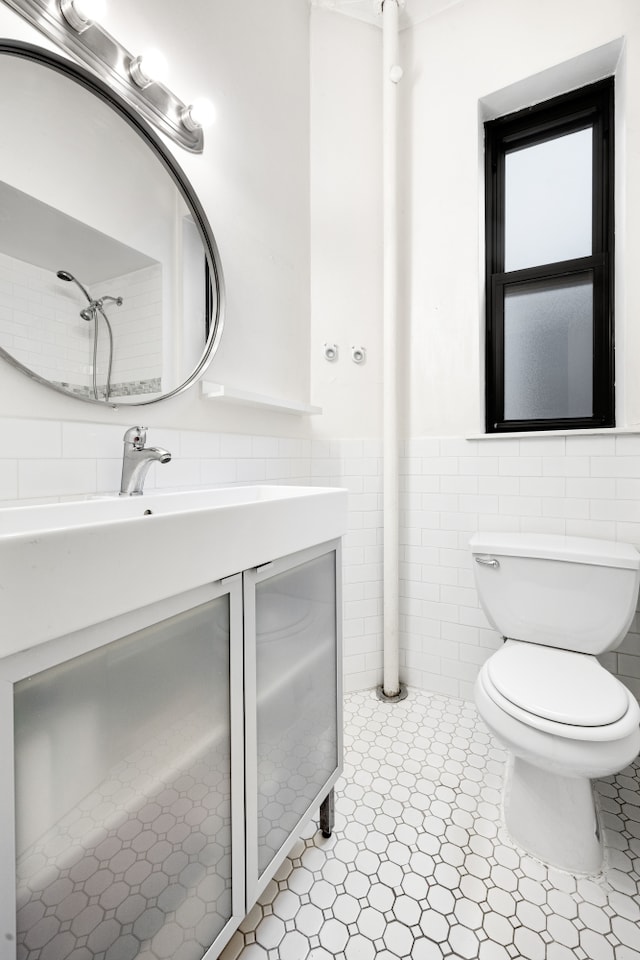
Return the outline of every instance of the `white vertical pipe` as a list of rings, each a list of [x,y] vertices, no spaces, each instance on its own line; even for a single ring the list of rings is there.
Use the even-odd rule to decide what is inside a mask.
[[[399,38],[399,0],[382,0],[383,47],[383,353],[383,483],[384,587],[383,616],[384,642],[382,695],[386,698],[396,697],[400,693],[399,672],[399,448],[398,433],[397,360],[398,270],[397,125],[398,81],[401,75],[398,64]]]

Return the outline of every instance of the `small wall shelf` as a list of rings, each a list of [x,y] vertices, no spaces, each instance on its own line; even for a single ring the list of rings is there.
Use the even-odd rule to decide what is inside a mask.
[[[322,407],[305,404],[265,395],[257,394],[229,387],[225,385],[207,381],[203,381],[201,387],[203,399],[212,399],[238,405],[257,407],[278,412],[296,415],[316,415],[322,413]]]

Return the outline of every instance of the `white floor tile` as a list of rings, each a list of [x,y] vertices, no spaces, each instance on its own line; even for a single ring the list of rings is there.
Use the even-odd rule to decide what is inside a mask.
[[[392,705],[379,702],[372,691],[349,694],[345,701],[345,774],[336,787],[336,831],[329,842],[311,827],[279,870],[280,891],[274,899],[265,894],[221,956],[221,960],[438,960],[445,958],[495,960],[640,960],[640,763],[596,785],[604,813],[607,869],[598,878],[575,877],[544,865],[513,847],[500,821],[502,775],[506,752],[493,740],[469,703],[410,689],[408,700]]]

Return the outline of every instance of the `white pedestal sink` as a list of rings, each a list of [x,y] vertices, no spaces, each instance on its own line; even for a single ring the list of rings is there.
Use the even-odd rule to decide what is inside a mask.
[[[345,534],[347,494],[343,489],[259,485],[209,489],[1,509],[0,514],[0,614],[3,626],[0,642],[0,658],[203,585]]]

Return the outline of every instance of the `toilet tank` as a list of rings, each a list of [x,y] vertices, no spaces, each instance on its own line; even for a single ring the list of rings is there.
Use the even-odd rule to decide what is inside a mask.
[[[630,626],[636,609],[640,577],[640,553],[631,545],[587,538],[536,534],[476,533],[470,541],[474,571],[480,602],[491,624],[505,637],[596,655],[619,646]]]

